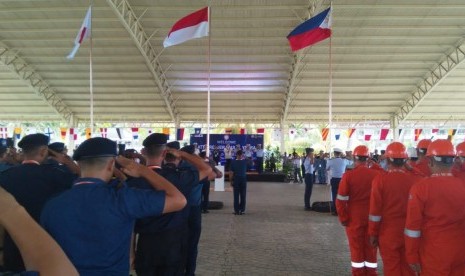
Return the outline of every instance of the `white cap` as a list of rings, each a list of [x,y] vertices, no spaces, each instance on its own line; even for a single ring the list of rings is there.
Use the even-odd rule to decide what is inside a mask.
[[[338,152],[342,153],[344,151],[342,149],[338,148],[334,148],[333,150],[334,152]]]

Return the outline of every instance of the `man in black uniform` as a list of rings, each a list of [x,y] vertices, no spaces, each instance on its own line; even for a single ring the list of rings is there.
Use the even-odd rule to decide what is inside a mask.
[[[54,166],[41,164],[47,159],[49,137],[43,134],[32,134],[24,137],[17,145],[22,149],[24,157],[22,164],[8,169],[0,174],[0,185],[7,191],[15,197],[19,204],[23,206],[35,221],[39,221],[41,212],[48,199],[70,188],[77,175],[65,172]],[[9,235],[7,233],[4,239],[4,266],[6,270],[13,271],[25,271],[24,265],[19,251]],[[70,167],[77,166],[75,163],[66,163],[66,160],[60,160],[61,162],[69,165]]]
[[[162,215],[162,216],[140,219],[136,222],[135,231],[139,236],[136,254],[135,265],[136,272],[138,276],[165,275],[184,275],[184,270],[187,258],[187,244],[188,232],[187,223],[189,206],[187,206],[181,211]],[[203,162],[198,156],[179,151],[179,142],[174,142],[169,144],[169,148],[165,147],[167,137],[165,134],[155,133],[147,137],[143,143],[144,147],[142,151],[147,161],[147,166],[157,172],[175,185],[178,190],[187,198],[190,194],[193,186],[198,184],[200,177],[204,177],[211,172],[210,167]],[[154,189],[143,179],[137,178],[127,181],[130,187],[145,189]],[[185,160],[193,165],[193,167],[178,167],[181,160]]]

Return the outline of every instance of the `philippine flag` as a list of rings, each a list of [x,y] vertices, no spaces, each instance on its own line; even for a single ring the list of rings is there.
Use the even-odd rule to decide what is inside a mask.
[[[75,45],[73,49],[69,54],[67,57],[69,59],[73,59],[84,39],[90,37],[91,33],[91,7],[90,5],[87,12],[83,22],[79,31],[75,39]]]
[[[317,15],[304,22],[295,28],[287,37],[289,41],[292,51],[297,51],[301,49],[314,44],[327,38],[331,36],[331,8],[329,8]]]
[[[188,15],[182,18],[175,23],[171,29],[168,35],[164,40],[163,45],[165,48],[171,46],[179,44],[192,39],[203,37],[209,35],[209,9],[210,8],[206,7],[202,9]]]

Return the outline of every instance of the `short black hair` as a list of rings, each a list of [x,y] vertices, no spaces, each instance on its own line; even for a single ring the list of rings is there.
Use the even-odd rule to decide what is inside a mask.
[[[161,156],[166,147],[165,145],[149,145],[145,147],[146,155],[149,157],[157,157]]]
[[[390,163],[396,167],[400,167],[404,166],[406,160],[402,158],[389,158]]]
[[[93,158],[88,158],[82,159],[78,161],[79,167],[83,170],[90,169],[88,168],[97,169],[103,169],[108,162],[110,160],[114,158],[115,157],[97,157]]]
[[[242,150],[238,150],[236,153],[237,156],[242,156],[243,155],[243,151]]]

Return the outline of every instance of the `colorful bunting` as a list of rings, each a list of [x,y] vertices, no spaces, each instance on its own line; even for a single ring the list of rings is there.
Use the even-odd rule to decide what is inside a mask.
[[[118,134],[119,139],[122,139],[121,131],[120,128],[116,128],[117,136]]]
[[[184,136],[184,128],[178,128],[177,131],[176,136],[176,140],[178,141],[183,140]]]
[[[351,128],[349,129],[348,129],[347,133],[347,137],[350,139],[356,130],[355,128]]]
[[[15,129],[14,127],[14,131],[15,139],[20,139],[21,137],[22,129],[20,127],[16,127]]]
[[[323,141],[326,141],[329,134],[329,128],[323,128],[321,131],[321,133]]]
[[[381,129],[380,134],[380,140],[382,140],[382,141],[386,140],[387,136],[389,132],[389,129]]]
[[[72,137],[73,141],[75,141],[77,140],[77,133],[75,133],[75,129],[74,128],[70,128],[69,130],[70,136],[71,139]]]
[[[68,130],[67,128],[62,128],[64,127],[60,128],[60,135],[62,140],[65,140],[66,139],[66,135]]]
[[[195,135],[200,135],[201,133],[201,128],[195,128],[194,131]]]
[[[168,136],[168,140],[169,138],[170,132],[170,128],[164,128],[162,129],[162,133],[163,133]]]
[[[414,141],[418,141],[421,134],[423,130],[424,129],[415,129],[414,132]]]
[[[264,134],[265,130],[264,128],[258,128],[257,130],[257,134]]]
[[[372,136],[371,134],[365,134],[364,137],[365,142],[366,141],[370,141]]]
[[[106,138],[107,138],[107,128],[100,128],[101,137]]]
[[[0,128],[0,132],[1,138],[7,139],[6,138],[8,137],[7,128]]]
[[[233,130],[232,132],[232,128],[225,128],[225,134],[230,134],[228,135],[232,134]]]
[[[240,128],[240,133],[241,135],[245,135],[246,133],[246,129],[244,128]]]
[[[134,140],[137,140],[139,137],[139,128],[131,128],[132,135]]]
[[[448,138],[447,138],[448,140],[452,141],[457,131],[457,129],[449,129],[448,132]]]
[[[86,139],[90,139],[92,137],[91,128],[86,128],[85,131]]]

